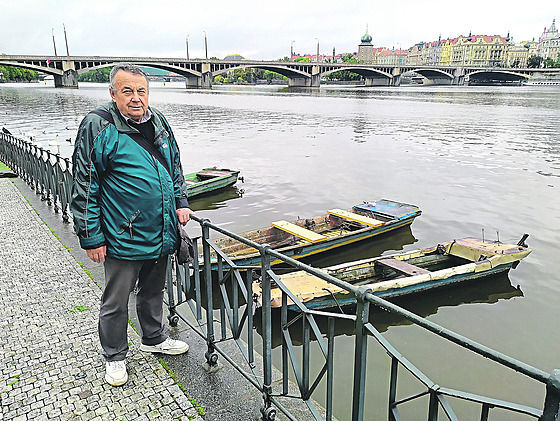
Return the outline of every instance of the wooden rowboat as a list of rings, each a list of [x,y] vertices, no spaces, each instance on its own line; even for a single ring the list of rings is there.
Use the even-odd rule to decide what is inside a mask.
[[[517,245],[482,240],[470,237],[443,243],[430,248],[368,259],[329,267],[321,270],[332,276],[357,286],[363,285],[370,289],[374,295],[385,298],[393,298],[480,278],[508,271],[511,267],[515,266],[532,251],[524,242],[528,235],[525,235]],[[356,303],[355,296],[344,289],[303,271],[298,271],[280,276],[280,282],[308,307],[314,309],[340,307]],[[277,286],[271,289],[271,307],[281,307],[283,293]],[[254,299],[261,305],[261,282],[255,282],[253,286]],[[297,308],[289,297],[288,306],[292,309]]]
[[[389,200],[382,199],[377,201],[357,205],[348,210],[334,209],[328,210],[326,214],[308,219],[300,219],[290,222],[282,220],[274,222],[268,227],[244,233],[238,235],[259,244],[267,244],[272,248],[295,260],[315,255],[373,237],[410,225],[421,212],[417,206]],[[248,246],[240,241],[228,237],[219,239],[214,242],[228,257],[237,266],[255,265],[260,263],[261,256],[256,249]],[[281,260],[272,260],[271,265],[279,264]]]
[[[239,171],[227,169],[219,169],[215,167],[202,169],[202,170],[184,175],[187,186],[188,197],[191,198],[198,195],[207,194],[226,187],[231,186],[237,182],[239,174]]]

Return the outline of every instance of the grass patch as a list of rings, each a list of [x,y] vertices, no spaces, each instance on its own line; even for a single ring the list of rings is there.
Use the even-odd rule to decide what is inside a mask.
[[[158,359],[158,361],[174,381],[177,386],[183,391],[195,409],[200,416],[204,416],[205,414],[204,408],[197,404],[194,399],[189,398],[187,394],[187,388],[181,383],[177,381],[177,374],[171,370],[166,362],[162,359]]]
[[[18,381],[19,383],[20,375],[17,375],[12,377],[12,378],[16,379],[12,382],[7,384],[10,386],[11,386],[17,383]]]
[[[0,171],[3,170],[10,170],[12,169],[7,166],[7,165],[0,161]]]

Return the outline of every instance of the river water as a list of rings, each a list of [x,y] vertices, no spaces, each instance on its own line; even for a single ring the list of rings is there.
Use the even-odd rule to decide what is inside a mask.
[[[391,88],[323,87],[319,90],[289,89],[282,87],[214,87],[209,91],[186,90],[181,83],[151,84],[150,103],[165,113],[178,139],[185,173],[209,166],[240,169],[245,181],[217,197],[191,201],[198,214],[229,230],[239,232],[266,226],[273,220],[315,216],[333,207],[346,208],[363,201],[385,198],[416,204],[424,212],[407,231],[391,236],[380,244],[359,247],[349,255],[338,255],[315,263],[319,266],[363,256],[434,245],[439,242],[467,236],[478,236],[516,243],[524,232],[531,235],[527,241],[533,251],[508,277],[407,300],[404,306],[451,330],[548,372],[560,367],[559,315],[560,289],[560,87],[407,87]],[[511,371],[442,341],[416,327],[382,314],[374,314],[376,325],[403,354],[440,385],[541,407],[545,389]],[[82,84],[78,90],[55,89],[51,84],[0,84],[0,124],[16,135],[32,131],[41,144],[70,157],[77,126],[86,112],[109,99],[106,85]],[[341,420],[349,419],[353,346],[351,328],[337,328],[337,364],[334,414]],[[388,359],[370,341],[366,419],[386,418]],[[403,381],[403,392],[417,393],[412,381]],[[470,415],[472,407],[459,405],[459,412]]]

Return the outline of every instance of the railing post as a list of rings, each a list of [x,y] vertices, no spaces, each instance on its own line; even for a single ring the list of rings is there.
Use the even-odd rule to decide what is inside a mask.
[[[391,359],[390,382],[389,391],[388,420],[391,421],[396,421],[393,411],[394,404],[396,400],[397,392],[397,386],[398,374],[399,362],[397,358],[393,357]]]
[[[546,394],[543,413],[539,420],[540,421],[555,421],[560,419],[560,369],[554,369],[551,373],[546,386]]]
[[[272,383],[272,342],[271,338],[272,334],[271,309],[271,281],[268,273],[271,267],[270,260],[270,256],[267,252],[271,247],[265,244],[260,250],[261,256],[261,274],[262,280],[261,284],[262,290],[262,314],[263,348],[262,352],[263,358],[263,396],[264,402],[261,409],[262,419],[266,421],[275,419],[276,411],[271,405]]]
[[[207,224],[208,220],[205,219],[201,221],[204,265],[204,275],[206,283],[207,304],[206,315],[206,319],[207,333],[206,337],[207,345],[207,351],[205,354],[206,359],[209,366],[215,366],[217,363],[218,355],[215,351],[214,343],[215,339],[214,334],[214,329],[213,322],[214,324],[213,312],[212,275],[211,262],[210,247],[208,243],[210,236],[210,231]]]
[[[365,383],[367,348],[367,333],[363,327],[369,320],[369,303],[366,299],[366,294],[372,291],[368,288],[362,286],[356,291],[357,307],[356,313],[355,344],[354,373],[353,398],[352,421],[363,421],[365,396]]]

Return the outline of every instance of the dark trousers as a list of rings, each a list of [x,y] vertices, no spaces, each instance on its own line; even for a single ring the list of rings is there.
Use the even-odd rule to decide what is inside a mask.
[[[165,256],[157,260],[132,261],[128,260],[120,260],[107,257],[104,264],[105,274],[105,288],[101,300],[99,319],[99,335],[104,355],[107,361],[125,360],[128,349],[127,327],[128,323],[128,304],[130,294],[137,284],[136,305],[137,316],[142,332],[142,343],[148,345],[155,345],[164,341],[167,337],[163,332],[163,291],[166,279],[168,258]]]

